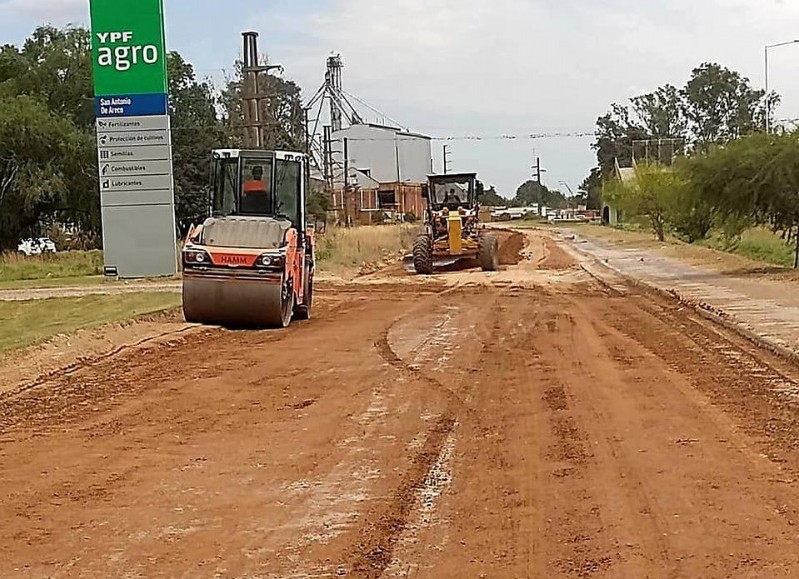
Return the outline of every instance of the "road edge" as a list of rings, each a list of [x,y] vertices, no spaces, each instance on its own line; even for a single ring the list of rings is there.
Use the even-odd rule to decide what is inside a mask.
[[[754,345],[790,362],[799,365],[799,351],[775,339],[759,333],[750,326],[733,315],[706,302],[693,299],[672,288],[665,288],[651,282],[643,280],[602,261],[594,255],[578,247],[578,243],[568,243],[569,247],[583,257],[591,260],[595,265],[610,271],[632,286],[642,288],[655,293],[661,297],[691,308],[701,317],[739,335]],[[619,291],[609,280],[581,263],[580,268],[610,290]],[[561,240],[569,242],[560,234]],[[574,241],[578,240],[575,233]]]

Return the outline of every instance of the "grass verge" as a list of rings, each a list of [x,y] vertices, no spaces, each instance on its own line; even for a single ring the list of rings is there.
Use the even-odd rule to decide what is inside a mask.
[[[59,298],[25,301],[0,301],[0,354],[14,349],[23,348],[45,340],[59,334],[67,334],[80,329],[95,327],[107,323],[127,321],[136,317],[168,310],[179,306],[181,298],[179,294],[153,292],[112,295],[95,295],[76,298]]]
[[[102,276],[85,276],[83,277],[59,278],[51,278],[24,280],[0,281],[0,291],[8,290],[41,289],[71,287],[81,287],[117,283]]]
[[[776,279],[799,279],[799,272],[792,270],[793,260],[792,248],[787,246],[781,238],[767,229],[753,229],[744,233],[740,243],[732,248],[726,247],[722,238],[716,234],[705,240],[692,244],[685,243],[674,237],[668,237],[665,242],[658,242],[651,233],[643,229],[627,228],[622,229],[597,225],[581,225],[567,228],[575,233],[601,240],[617,247],[652,251],[657,254],[707,268],[720,273],[743,276],[755,275],[772,277]]]
[[[794,260],[794,248],[786,244],[784,240],[770,230],[764,229],[752,229],[744,232],[739,243],[732,247],[728,247],[724,239],[718,235],[714,235],[697,243],[699,245],[721,251],[725,251],[756,261],[787,268],[792,268]]]
[[[0,255],[0,283],[52,279],[82,278],[92,276],[98,276],[102,274],[103,260],[101,251],[89,251],[87,252],[66,252],[36,256],[25,256],[21,254],[6,254]]]
[[[400,225],[366,226],[351,228],[330,228],[324,236],[320,236],[317,254],[320,270],[336,274],[353,274],[365,267],[398,258],[401,254],[411,249],[415,237],[421,230],[421,226],[404,224]]]

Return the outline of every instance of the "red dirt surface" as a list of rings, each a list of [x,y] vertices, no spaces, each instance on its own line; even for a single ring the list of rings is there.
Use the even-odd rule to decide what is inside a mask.
[[[378,282],[320,287],[316,318],[279,332],[208,332],[129,351],[0,399],[0,577],[108,577],[615,578],[771,578],[799,572],[796,523],[799,519],[797,370],[679,308],[630,286],[622,296],[591,277],[556,243],[539,233],[528,233],[523,247],[502,250],[528,256],[483,284],[451,284],[446,273],[423,284],[400,274]]]

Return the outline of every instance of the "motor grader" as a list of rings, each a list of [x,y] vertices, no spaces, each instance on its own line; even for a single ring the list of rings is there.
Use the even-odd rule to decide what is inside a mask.
[[[307,158],[303,153],[257,150],[221,149],[212,151],[210,199],[210,217],[199,226],[190,228],[182,254],[183,278],[183,311],[187,322],[237,327],[263,327],[282,328],[288,326],[292,319],[307,320],[311,315],[315,259],[314,230],[306,221],[305,198],[308,185]]]
[[[435,270],[459,263],[477,262],[483,271],[496,271],[499,265],[497,237],[479,226],[479,198],[483,192],[483,186],[475,173],[428,175],[428,183],[423,186],[422,196],[426,199],[425,230],[415,240],[412,256],[408,256],[417,274],[431,275]]]

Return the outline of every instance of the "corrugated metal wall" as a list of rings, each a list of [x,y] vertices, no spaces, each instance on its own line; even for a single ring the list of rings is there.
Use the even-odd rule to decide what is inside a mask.
[[[399,182],[415,184],[425,183],[427,175],[431,172],[432,156],[431,142],[429,138],[399,132],[395,129],[370,125],[355,125],[332,134],[333,139],[338,141],[335,147],[334,160],[343,165],[343,139],[348,138],[348,145],[350,166],[356,169],[368,171],[371,177],[381,183],[394,183]]]

